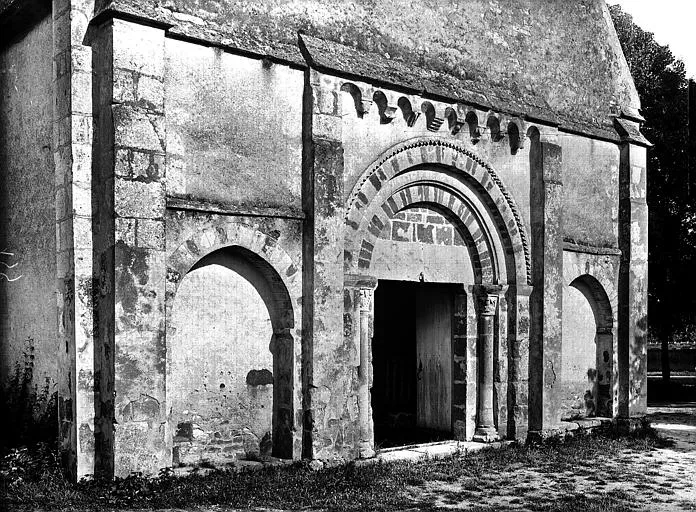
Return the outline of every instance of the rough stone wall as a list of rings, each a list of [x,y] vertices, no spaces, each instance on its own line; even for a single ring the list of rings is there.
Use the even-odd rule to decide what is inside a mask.
[[[15,426],[10,426],[10,435],[20,435],[35,420],[47,413],[49,418],[54,418],[55,410],[47,410],[51,397],[55,398],[57,377],[57,357],[61,348],[57,335],[55,283],[56,275],[55,185],[52,154],[53,116],[52,19],[48,17],[29,28],[12,43],[0,50],[0,174],[0,250],[11,254],[0,256],[0,260],[13,268],[0,264],[0,271],[8,276],[0,276],[0,385],[5,391],[3,398],[11,408],[4,413],[12,415]],[[49,424],[49,429],[55,429],[55,424]]]
[[[169,375],[167,386],[167,400],[174,439],[173,464],[193,464],[205,461],[219,463],[271,454],[273,398],[273,357],[269,349],[272,343],[273,329],[267,306],[251,282],[238,273],[240,262],[224,256],[216,262],[208,263],[189,272],[179,285],[168,323]]]
[[[383,89],[389,103],[377,105],[371,84],[357,83],[365,92],[359,102],[353,93],[339,92],[342,79],[277,64],[277,59],[249,58],[166,37],[164,30],[115,19],[92,28],[95,72],[92,84],[91,53],[83,44],[92,3],[55,0],[53,34],[55,100],[52,144],[56,188],[43,199],[55,193],[55,270],[58,276],[58,317],[64,439],[77,453],[80,475],[96,471],[123,475],[132,470],[151,472],[171,463],[172,418],[167,413],[168,322],[178,284],[193,263],[213,247],[239,244],[270,263],[292,299],[292,322],[285,321],[280,344],[273,342],[274,377],[291,384],[272,387],[292,456],[299,457],[303,425],[305,456],[351,458],[366,453],[366,427],[359,395],[371,377],[359,352],[372,322],[367,288],[346,286],[344,272],[345,201],[368,166],[396,144],[411,139],[452,140],[492,166],[519,208],[518,215],[535,237],[536,297],[520,281],[501,303],[496,327],[497,339],[507,341],[495,348],[495,406],[499,432],[518,435],[527,429],[527,374],[534,374],[530,402],[537,427],[551,426],[560,407],[557,380],[562,377],[562,292],[568,262],[560,258],[563,237],[597,247],[621,247],[622,329],[614,358],[622,380],[614,386],[614,406],[625,415],[645,409],[645,386],[637,377],[645,374],[646,223],[644,150],[628,144],[619,155],[615,146],[541,127],[542,135],[560,136],[541,142],[541,165],[530,173],[531,143],[525,136],[528,122],[507,114],[491,123],[486,112],[472,108],[476,123],[463,122],[467,107],[407,95],[415,110],[408,120],[396,107],[397,92]],[[424,5],[408,9],[398,2],[269,2],[240,3],[176,0],[166,3],[119,1],[134,13],[181,23],[173,29],[232,30],[241,38],[268,43],[269,56],[285,42],[295,48],[298,27],[338,41],[356,40],[357,47],[463,78],[479,75],[500,83],[515,94],[533,90],[567,115],[604,117],[612,103],[636,108],[637,98],[601,0],[521,2],[475,0],[466,6]],[[386,277],[415,280],[422,272],[435,281],[474,282],[469,259],[448,221],[424,211],[405,211],[390,221],[374,248],[375,271]],[[532,326],[532,372],[528,372],[529,307],[543,324]],[[464,431],[473,428],[474,395],[468,392]],[[92,345],[92,270],[95,278],[96,344]],[[488,182],[474,183],[476,200],[485,205]],[[593,255],[570,263],[572,268],[599,266]],[[51,163],[35,146],[26,153],[40,160],[33,170]],[[472,327],[459,357],[472,359]],[[407,256],[409,264],[394,270],[387,262]],[[96,185],[92,188],[90,157],[94,150]],[[468,364],[464,381],[473,383],[473,364]],[[46,28],[31,32],[46,45]],[[467,323],[476,318],[467,299]],[[614,266],[602,283],[617,278]],[[277,361],[284,361],[284,373],[275,372]],[[452,173],[442,172],[443,180],[456,181]],[[430,176],[442,168],[418,170]],[[96,110],[92,135],[92,94]],[[224,45],[244,48],[237,39]],[[516,225],[508,210],[507,227]]]
[[[169,168],[167,181],[168,195],[201,199],[235,206],[301,211],[301,112],[303,73],[284,66],[268,65],[261,60],[238,56],[216,49],[169,39],[166,43],[168,71],[166,75]]]
[[[413,3],[408,1],[374,0],[369,1],[305,0],[300,2],[285,0],[245,1],[240,2],[201,0],[148,1],[122,0],[116,4],[127,10],[178,23],[183,31],[201,32],[201,28],[220,32],[234,44],[259,51],[275,52],[274,42],[294,44],[298,28],[338,42],[345,42],[398,60],[463,77],[484,76],[488,79],[510,85],[521,92],[534,89],[554,107],[569,114],[591,119],[606,116],[611,103],[638,108],[639,100],[613,28],[604,0],[585,0],[570,2],[551,0],[474,0],[463,3]]]
[[[387,222],[380,235],[374,249],[372,271],[373,275],[380,279],[389,279],[409,281],[418,281],[422,278],[428,282],[442,282],[474,284],[473,268],[469,253],[457,227],[436,211],[426,208],[413,208],[397,213],[391,221]]]

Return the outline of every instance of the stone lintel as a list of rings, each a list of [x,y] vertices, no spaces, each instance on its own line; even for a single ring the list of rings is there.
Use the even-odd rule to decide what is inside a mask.
[[[616,248],[593,246],[581,244],[565,240],[563,244],[563,250],[573,252],[597,255],[607,256],[620,257],[622,253],[620,249]]]
[[[166,208],[172,210],[193,211],[226,215],[237,216],[260,217],[268,217],[301,220],[305,219],[305,214],[301,211],[296,209],[285,207],[257,207],[242,205],[232,205],[224,204],[202,199],[192,198],[183,198],[170,196],[166,198]]]

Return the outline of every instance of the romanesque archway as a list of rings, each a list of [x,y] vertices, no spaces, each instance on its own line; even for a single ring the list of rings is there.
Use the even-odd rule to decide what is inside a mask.
[[[181,244],[169,257],[167,284],[167,394],[175,462],[188,463],[207,459],[214,463],[252,456],[273,456],[291,459],[300,452],[294,411],[298,408],[297,371],[294,367],[298,348],[292,333],[297,316],[291,297],[301,293],[297,284],[287,279],[297,272],[296,267],[274,239],[243,225],[230,225],[225,229],[207,229]]]
[[[519,368],[519,336],[525,336],[517,326],[525,323],[526,307],[517,308],[527,300],[530,264],[526,235],[516,207],[494,170],[462,146],[447,141],[419,139],[399,145],[386,153],[367,170],[357,182],[347,200],[345,254],[346,287],[360,288],[362,296],[372,294],[377,283],[373,262],[375,247],[382,232],[399,213],[415,208],[423,208],[437,212],[450,222],[464,241],[473,267],[473,283],[462,283],[452,309],[452,358],[454,362],[452,376],[452,431],[456,438],[472,438],[487,441],[498,437],[498,432],[515,434],[520,425],[517,417],[508,418],[507,409],[514,411],[525,397],[494,392],[494,366],[500,382],[526,380],[526,368]],[[368,415],[364,414],[360,421],[363,426],[363,446],[370,445],[373,430]],[[363,381],[360,395],[363,399],[361,410],[369,410],[367,391],[370,382]],[[361,350],[361,367],[369,365],[368,350]],[[361,332],[361,348],[369,344],[369,333]],[[499,371],[508,368],[508,358],[517,359],[511,372]],[[369,307],[359,315],[373,315],[372,302]]]
[[[517,207],[495,171],[477,156],[458,143],[420,138],[399,144],[385,153],[364,172],[355,185],[346,202],[346,272],[355,272],[368,268],[374,241],[386,220],[397,211],[416,202],[436,203],[448,211],[473,233],[496,238],[499,263],[505,263],[506,271],[497,278],[507,283],[531,284],[531,265],[528,238]]]
[[[613,398],[614,374],[613,370],[614,350],[614,319],[610,300],[602,284],[592,275],[582,274],[567,285],[564,295],[563,343],[562,349],[563,411],[563,419],[570,420],[580,417],[592,416],[609,417],[613,416]]]

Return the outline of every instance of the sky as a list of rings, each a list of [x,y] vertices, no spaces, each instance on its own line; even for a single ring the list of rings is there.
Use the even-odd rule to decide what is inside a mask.
[[[608,5],[619,4],[624,12],[631,14],[635,23],[643,29],[654,33],[655,40],[662,45],[668,45],[674,55],[685,63],[687,77],[696,78],[696,0],[607,0]]]

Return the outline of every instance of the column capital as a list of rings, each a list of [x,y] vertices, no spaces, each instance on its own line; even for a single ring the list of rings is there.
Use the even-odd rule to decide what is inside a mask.
[[[374,289],[368,288],[359,288],[359,307],[361,312],[365,311],[370,313],[372,310],[373,303]]]
[[[480,309],[480,314],[484,316],[491,316],[495,315],[500,297],[505,291],[503,285],[496,285],[482,284],[480,285],[475,285],[473,291],[479,303]]]
[[[492,294],[483,294],[478,297],[480,308],[480,314],[483,316],[494,316],[497,310],[498,303],[499,299],[498,295]]]

